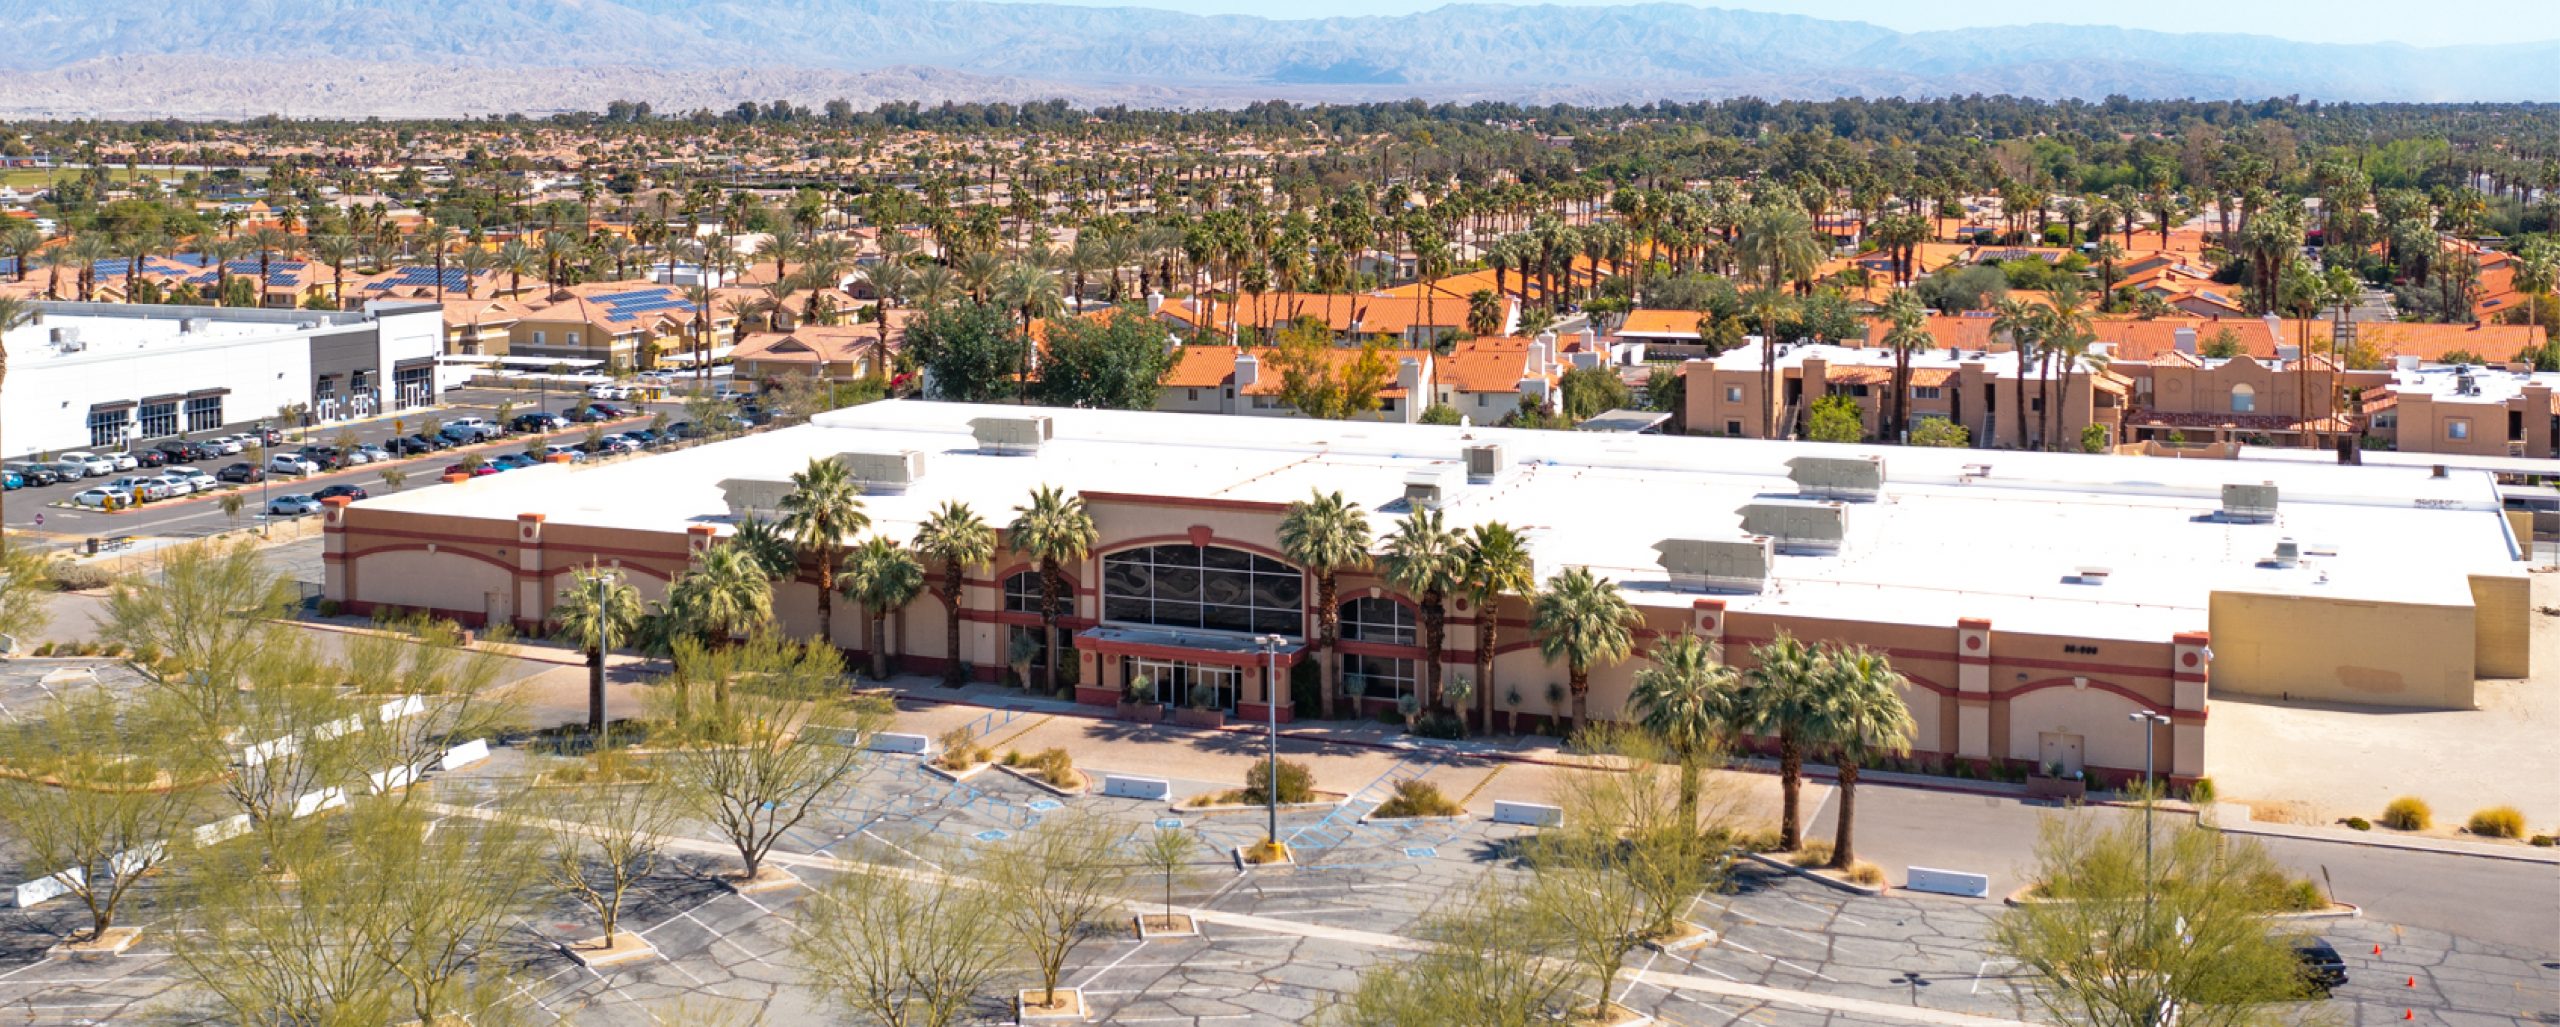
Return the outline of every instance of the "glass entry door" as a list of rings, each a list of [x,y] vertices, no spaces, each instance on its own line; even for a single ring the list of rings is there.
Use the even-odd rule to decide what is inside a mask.
[[[1240,688],[1242,673],[1239,668],[1133,657],[1126,661],[1125,672],[1131,681],[1142,675],[1152,682],[1157,700],[1181,708],[1207,708],[1233,712]]]

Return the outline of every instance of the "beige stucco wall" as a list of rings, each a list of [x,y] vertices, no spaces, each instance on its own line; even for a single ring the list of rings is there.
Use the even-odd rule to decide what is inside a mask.
[[[2475,574],[2469,578],[2474,603],[2476,672],[2479,676],[2498,678],[2526,678],[2531,674],[2530,639],[2530,581],[2520,569],[2511,573]]]
[[[2216,591],[2210,601],[2213,688],[2218,692],[2299,698],[2357,704],[2446,709],[2472,709],[2477,645],[2474,610],[2471,606],[2353,601],[2314,597]]]

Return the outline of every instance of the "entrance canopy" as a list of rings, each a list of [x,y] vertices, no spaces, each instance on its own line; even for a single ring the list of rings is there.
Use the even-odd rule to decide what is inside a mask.
[[[1266,657],[1251,636],[1221,632],[1197,631],[1152,627],[1104,626],[1088,628],[1074,636],[1076,649],[1107,654],[1250,668],[1260,668]],[[1308,647],[1303,639],[1290,639],[1277,651],[1276,660],[1281,667],[1293,667],[1303,658]]]

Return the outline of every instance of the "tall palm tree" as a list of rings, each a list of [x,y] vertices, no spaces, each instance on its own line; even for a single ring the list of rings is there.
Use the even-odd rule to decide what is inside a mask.
[[[1758,293],[1774,294],[1791,284],[1809,281],[1825,255],[1807,212],[1793,204],[1771,203],[1757,206],[1743,219],[1735,248],[1744,272]],[[1784,306],[1765,301],[1755,306],[1763,328],[1762,377],[1764,412],[1764,437],[1777,437],[1777,408],[1771,401],[1777,390],[1776,354],[1774,348],[1775,323]]]
[[[1561,658],[1567,665],[1573,730],[1578,734],[1585,725],[1590,672],[1596,666],[1619,662],[1630,654],[1635,613],[1613,581],[1597,577],[1587,567],[1573,567],[1550,577],[1532,605],[1532,623],[1543,656],[1551,663]]]
[[[256,306],[264,306],[271,287],[273,261],[288,257],[286,250],[294,244],[294,239],[280,228],[263,226],[249,232],[248,242],[258,261],[259,295]]]
[[[1462,584],[1464,534],[1447,528],[1440,510],[1420,509],[1404,517],[1386,539],[1377,561],[1384,576],[1392,585],[1416,601],[1420,607],[1425,655],[1421,701],[1424,709],[1441,709],[1443,700],[1441,662],[1446,630],[1446,602],[1449,591]]]
[[[1926,309],[1916,292],[1904,288],[1890,295],[1884,309],[1888,323],[1881,341],[1892,352],[1894,361],[1893,392],[1889,422],[1882,433],[1887,439],[1899,439],[1910,424],[1909,411],[1911,364],[1914,355],[1934,349],[1936,338],[1927,330]]]
[[[343,306],[346,300],[344,292],[344,275],[346,265],[356,257],[359,248],[356,240],[351,236],[334,233],[320,236],[313,241],[313,253],[332,269],[333,277],[332,293],[334,299]]]
[[[1320,711],[1323,718],[1332,719],[1340,667],[1335,652],[1339,639],[1338,571],[1366,566],[1370,561],[1371,531],[1364,509],[1338,492],[1328,493],[1314,491],[1309,499],[1290,503],[1277,533],[1284,554],[1315,579],[1317,615],[1317,653],[1322,676]]]
[[[791,538],[799,557],[816,560],[819,637],[834,646],[832,608],[837,564],[845,539],[866,530],[871,525],[860,498],[861,490],[844,464],[829,457],[812,458],[804,469],[789,476],[793,489],[779,501],[780,527]]]
[[[2511,287],[2525,297],[2526,323],[2530,326],[2538,326],[2539,301],[2560,283],[2560,248],[2544,240],[2537,239],[2521,248],[2512,259]]]
[[[2012,413],[2017,425],[2016,440],[2019,449],[2028,447],[2028,420],[2026,408],[2026,384],[2031,355],[2040,351],[2046,320],[2042,306],[2015,298],[2003,300],[1996,306],[1990,327],[1992,331],[2009,339],[2016,362],[2015,408]],[[1985,439],[1993,434],[1986,429]],[[1996,422],[1986,428],[1996,428]]]
[[[1749,686],[1741,692],[1737,726],[1743,731],[1777,737],[1782,790],[1781,850],[1792,851],[1801,846],[1800,798],[1804,752],[1807,741],[1819,738],[1811,730],[1824,719],[1824,696],[1818,684],[1825,669],[1822,654],[1781,629],[1772,641],[1752,647],[1753,667],[1744,675]]]
[[[2072,369],[2095,341],[2092,318],[2086,308],[2087,292],[2077,277],[2062,277],[2048,289],[2049,308],[2044,315],[2043,378],[2039,392],[2045,409],[2041,417],[2049,423],[2044,432],[2048,448],[2056,448],[2062,444],[2058,437],[2065,422],[2060,407],[2052,395],[2051,384],[2054,366],[2058,358],[2066,386]]]
[[[1740,678],[1722,659],[1719,645],[1684,633],[1665,640],[1650,653],[1650,664],[1636,675],[1629,701],[1639,724],[1662,741],[1682,762],[1680,805],[1684,824],[1695,824],[1705,758],[1729,738],[1735,719]]]
[[[1044,653],[1044,685],[1052,694],[1057,690],[1058,652],[1057,624],[1066,590],[1065,565],[1082,561],[1099,540],[1098,531],[1080,496],[1071,495],[1055,485],[1038,486],[1027,503],[1015,508],[1015,518],[1005,531],[1011,548],[1037,562],[1041,581],[1040,617],[1042,622]]]
[[[644,607],[636,589],[599,568],[574,572],[570,583],[561,590],[552,611],[558,636],[575,641],[585,651],[589,673],[589,731],[601,738],[606,726],[605,703],[606,654],[617,638],[629,643],[640,625]]]
[[[11,282],[22,282],[35,252],[42,247],[45,239],[41,230],[29,222],[12,219],[5,229],[0,229],[0,251],[5,251],[12,259]]]
[[[773,583],[766,565],[746,547],[722,542],[705,551],[698,566],[679,576],[670,587],[666,604],[680,631],[706,644],[716,644],[749,635],[771,620]]]
[[[750,516],[738,524],[726,543],[744,550],[768,578],[779,580],[795,575],[799,564],[798,550],[794,541],[776,522],[755,516]]]
[[[944,684],[956,688],[966,683],[968,671],[961,649],[962,622],[965,611],[966,573],[971,568],[984,568],[992,561],[997,542],[994,530],[963,502],[947,501],[922,523],[912,544],[918,553],[942,566],[942,596],[947,604]]]
[[[911,552],[885,536],[874,536],[855,548],[848,561],[842,587],[847,598],[857,600],[868,614],[870,625],[867,646],[869,650],[873,678],[886,681],[891,669],[886,626],[890,612],[902,609],[923,590],[924,569]]]
[[[1815,732],[1837,767],[1839,801],[1831,868],[1846,871],[1854,866],[1853,833],[1856,788],[1861,764],[1879,755],[1905,755],[1909,750],[1914,724],[1900,693],[1908,681],[1892,668],[1886,656],[1862,646],[1829,651],[1817,683],[1824,711]]]
[[[1491,732],[1494,687],[1493,670],[1497,642],[1498,608],[1504,595],[1533,597],[1537,587],[1534,564],[1524,536],[1503,522],[1495,521],[1477,525],[1467,534],[1461,547],[1461,567],[1459,576],[1463,592],[1474,609],[1476,694],[1479,731]]]

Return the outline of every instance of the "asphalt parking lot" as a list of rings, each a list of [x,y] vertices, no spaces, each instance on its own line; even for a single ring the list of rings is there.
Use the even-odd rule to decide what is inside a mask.
[[[776,862],[813,883],[856,863],[923,867],[936,852],[1004,844],[1050,815],[1089,814],[1131,838],[1176,823],[1200,840],[1199,856],[1173,901],[1200,911],[1200,937],[1139,941],[1121,926],[1097,932],[1076,950],[1064,983],[1083,988],[1098,1023],[1249,1025],[1306,1023],[1351,990],[1364,970],[1411,947],[1421,922],[1486,875],[1517,874],[1506,854],[1530,829],[1481,821],[1360,824],[1374,790],[1340,809],[1284,812],[1281,824],[1302,865],[1242,873],[1220,853],[1262,837],[1261,814],[1180,814],[1161,802],[1094,796],[1062,798],[995,770],[959,783],[927,771],[913,757],[876,756],[842,797],[816,812],[777,848]],[[1916,895],[1852,896],[1780,873],[1744,869],[1727,892],[1699,897],[1689,919],[1715,932],[1708,944],[1680,954],[1638,953],[1616,998],[1667,1023],[1795,1025],[1937,1023],[1924,1009],[2010,1020],[2046,1020],[2026,976],[1990,952],[1999,903]],[[739,896],[711,878],[732,863],[715,845],[693,844],[669,861],[634,900],[625,922],[656,945],[661,958],[596,971],[560,956],[558,943],[593,934],[593,921],[570,904],[547,899],[524,910],[499,958],[521,994],[553,1022],[817,1025],[841,1019],[804,986],[790,944],[796,905],[813,899],[809,889]],[[2337,1022],[2468,1024],[2552,1022],[2560,999],[2560,957],[2362,919],[2315,925],[2348,959],[2350,981],[2317,1010]],[[112,961],[73,964],[35,957],[77,910],[59,902],[15,915],[0,936],[0,1024],[112,1023],[185,1010],[164,940]],[[524,750],[502,747],[490,761],[430,779],[435,801],[459,810],[496,808],[526,794],[536,765]],[[1009,1023],[1001,991],[991,991],[970,1022]],[[1151,879],[1133,884],[1139,907],[1155,902]],[[139,921],[160,919],[146,893]],[[1019,966],[1002,983],[1019,986],[1030,974]]]

